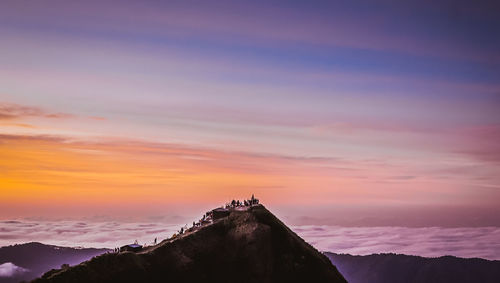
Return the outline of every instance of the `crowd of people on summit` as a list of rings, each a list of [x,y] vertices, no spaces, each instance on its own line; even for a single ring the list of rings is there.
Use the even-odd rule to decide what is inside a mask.
[[[190,232],[197,228],[198,227],[202,226],[211,222],[214,220],[214,210],[213,210],[206,213],[202,216],[202,218],[197,221],[193,221],[191,228],[187,228],[187,224],[178,231],[178,234],[175,234],[171,237],[177,237],[175,236],[183,234],[186,232]],[[244,207],[250,207],[250,206],[259,204],[259,200],[252,194],[251,198],[247,200],[242,201],[233,199],[230,203],[227,203],[222,207],[218,209],[222,209],[229,210],[233,208]]]
[[[227,203],[225,206],[226,209],[234,208],[239,207],[245,207],[259,204],[259,200],[255,198],[253,194],[252,195],[251,199],[247,200],[245,200],[242,202],[238,200],[232,200],[231,203]]]

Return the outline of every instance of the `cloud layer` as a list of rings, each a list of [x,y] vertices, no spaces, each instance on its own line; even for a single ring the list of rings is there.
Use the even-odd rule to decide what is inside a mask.
[[[418,228],[396,227],[350,227],[328,226],[297,226],[292,229],[319,250],[357,255],[366,255],[376,253],[398,253],[428,257],[437,257],[447,255],[469,258],[474,257],[496,260],[500,260],[500,227],[462,228],[450,228],[432,227]]]
[[[80,247],[112,248],[131,243],[136,240],[141,244],[151,244],[155,238],[162,239],[167,238],[181,228],[181,224],[176,225],[160,223],[130,223],[108,222],[90,222],[68,221],[44,221],[40,222],[20,221],[0,221],[0,246],[5,246],[17,243],[36,242],[61,246]]]
[[[292,230],[319,250],[357,255],[365,255],[375,253],[399,253],[429,257],[448,255],[463,257],[476,257],[500,260],[500,227],[458,228],[444,228],[434,227],[418,228],[396,227],[349,227],[309,225],[305,226],[292,226]],[[34,241],[50,244],[64,246],[102,247],[111,248],[123,245],[137,240],[142,244],[151,244],[156,236],[160,240],[171,236],[183,224],[168,224],[156,222],[125,223],[115,222],[48,221],[36,222],[35,221],[0,221],[0,246],[3,246]]]

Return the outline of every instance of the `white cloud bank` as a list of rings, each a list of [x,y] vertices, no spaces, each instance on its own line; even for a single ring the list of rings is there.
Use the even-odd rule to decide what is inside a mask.
[[[11,277],[24,272],[28,271],[27,269],[17,266],[14,264],[10,262],[5,262],[7,263],[0,264],[0,277]]]
[[[347,253],[355,255],[366,255],[376,253],[398,253],[428,257],[437,257],[445,255],[450,255],[467,258],[476,257],[494,260],[500,260],[500,227],[481,227],[451,228],[431,227],[419,228],[397,227],[349,227],[327,226],[296,226],[291,228],[301,237],[321,251],[328,251],[338,253]]]
[[[443,228],[437,227],[418,228],[398,227],[347,227],[309,225],[305,226],[291,226],[292,230],[321,251],[327,251],[357,255],[365,255],[375,253],[399,253],[432,257],[451,255],[462,257],[477,257],[500,260],[500,227]],[[0,246],[5,246],[17,243],[34,242],[33,241],[62,246],[74,246],[104,248],[112,248],[131,243],[136,239],[142,244],[151,244],[156,237],[160,241],[167,238],[181,228],[182,224],[167,224],[159,222],[124,223],[116,222],[49,221],[0,221]]]

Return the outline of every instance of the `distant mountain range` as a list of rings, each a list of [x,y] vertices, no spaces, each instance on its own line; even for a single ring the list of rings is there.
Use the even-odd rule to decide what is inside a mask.
[[[462,283],[500,283],[500,261],[493,261],[476,258],[471,258],[467,259],[450,256],[446,256],[435,258],[426,258],[422,257],[397,254],[376,254],[364,256],[356,256],[345,254],[338,254],[326,252],[325,253],[350,283],[419,283],[423,282],[428,283],[441,283],[445,282]]]

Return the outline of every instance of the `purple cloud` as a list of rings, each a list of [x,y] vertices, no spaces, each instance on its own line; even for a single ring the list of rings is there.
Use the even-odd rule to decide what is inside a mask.
[[[19,274],[28,271],[27,269],[17,266],[14,264],[10,262],[5,262],[7,263],[0,264],[0,277],[11,277]]]

